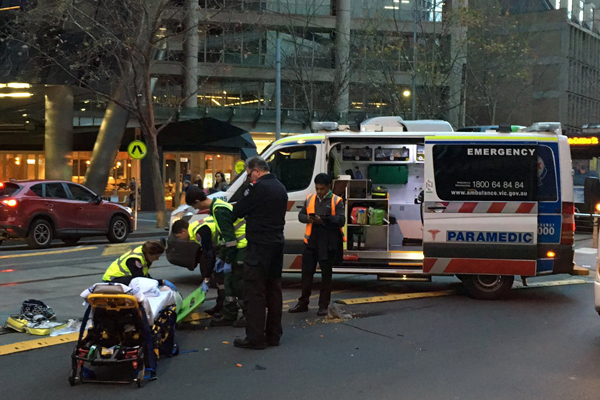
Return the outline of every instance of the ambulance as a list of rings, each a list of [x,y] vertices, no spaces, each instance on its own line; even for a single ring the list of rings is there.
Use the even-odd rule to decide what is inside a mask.
[[[573,273],[574,215],[572,170],[569,144],[558,123],[539,123],[521,132],[454,132],[449,124],[443,121],[405,121],[397,117],[381,117],[365,121],[356,132],[334,123],[316,123],[314,129],[322,133],[297,135],[275,141],[261,154],[287,189],[289,198],[286,219],[284,272],[300,272],[305,224],[298,222],[298,214],[308,195],[314,192],[313,178],[324,171],[334,177],[333,192],[344,198],[346,211],[344,263],[333,268],[335,273],[376,275],[380,280],[430,281],[432,276],[457,276],[463,283],[467,293],[476,298],[495,299],[508,294],[516,275],[525,278],[545,275]],[[211,195],[233,203],[242,197],[246,186],[243,172],[225,191]],[[174,212],[173,221],[186,215],[185,207]],[[192,215],[192,220],[201,219],[204,215]]]

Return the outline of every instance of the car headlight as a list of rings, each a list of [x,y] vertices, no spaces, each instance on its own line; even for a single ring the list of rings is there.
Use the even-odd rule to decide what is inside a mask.
[[[128,207],[124,207],[127,212],[131,215],[133,212],[132,208]]]

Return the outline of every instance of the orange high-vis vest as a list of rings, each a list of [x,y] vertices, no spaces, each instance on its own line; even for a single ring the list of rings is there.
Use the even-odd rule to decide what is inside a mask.
[[[312,194],[307,197],[307,204],[308,202],[307,210],[307,214],[314,214],[315,210],[316,198],[317,198],[316,194]],[[343,199],[336,195],[332,195],[331,204],[331,215],[335,217],[335,211],[336,205]],[[304,237],[304,241],[307,245],[312,231],[312,223],[307,223]],[[343,227],[340,228],[342,236],[344,243],[346,240]]]

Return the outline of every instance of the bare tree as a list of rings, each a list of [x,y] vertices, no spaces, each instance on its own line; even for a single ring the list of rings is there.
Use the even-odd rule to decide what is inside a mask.
[[[389,113],[406,117],[412,114],[412,97],[415,95],[416,113],[419,117],[448,119],[450,111],[461,106],[460,101],[454,100],[460,97],[461,85],[455,83],[461,81],[462,66],[465,62],[464,42],[452,39],[462,30],[460,9],[452,9],[445,6],[442,1],[430,1],[427,9],[394,9],[392,14],[383,19],[376,10],[366,21],[361,35],[356,44],[356,53],[360,60],[360,68],[371,91],[371,102],[386,109]],[[413,94],[413,79],[417,84]],[[418,40],[413,40],[413,30]]]
[[[533,34],[528,27],[519,17],[510,15],[499,0],[487,1],[483,6],[467,9],[462,17],[463,23],[468,27],[467,44],[468,48],[467,81],[469,120],[476,125],[483,125],[509,122],[515,112],[524,107],[532,100],[528,92],[545,73],[542,67],[537,68],[537,76],[533,77],[532,70],[536,55],[532,45]]]
[[[288,99],[283,102],[292,100],[296,107],[302,111],[302,124],[306,127],[310,127],[315,114],[319,112],[321,118],[330,118],[337,120],[335,113],[335,105],[345,85],[349,83],[350,76],[345,76],[341,79],[335,79],[334,72],[335,37],[332,32],[324,29],[318,25],[317,18],[325,12],[329,13],[330,1],[318,0],[309,4],[302,15],[298,14],[294,8],[295,3],[291,1],[282,1],[277,15],[284,18],[287,22],[280,30],[277,35],[273,34],[269,36],[270,47],[275,49],[275,41],[278,34],[281,40],[281,51],[283,68],[282,77],[286,84],[288,90],[284,94]]]
[[[122,139],[124,125],[130,114],[137,120],[148,148],[153,195],[157,211],[157,226],[162,227],[166,225],[166,206],[157,141],[157,136],[166,125],[171,122],[185,101],[191,96],[196,96],[196,91],[187,88],[186,95],[180,95],[170,104],[172,112],[159,123],[155,113],[153,89],[156,78],[153,74],[153,68],[168,40],[182,40],[187,30],[197,31],[197,26],[184,26],[185,9],[171,0],[45,0],[17,16],[7,39],[31,51],[31,61],[37,64],[46,76],[39,77],[44,82],[50,73],[60,76],[65,83],[86,88],[110,101],[93,153],[91,170],[86,179],[96,191],[103,190],[111,167]],[[202,14],[205,19],[211,18],[208,14]],[[116,125],[110,130],[110,123]]]

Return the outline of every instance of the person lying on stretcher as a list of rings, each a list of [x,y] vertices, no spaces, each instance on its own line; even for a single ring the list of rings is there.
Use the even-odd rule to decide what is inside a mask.
[[[149,274],[149,270],[153,262],[158,260],[165,250],[164,246],[158,241],[147,241],[141,246],[127,252],[114,261],[105,272],[102,279],[105,282],[111,282],[129,285],[132,279],[139,277],[143,277],[153,279]],[[177,289],[172,283],[166,280],[156,279],[161,286],[165,285],[176,291]]]

